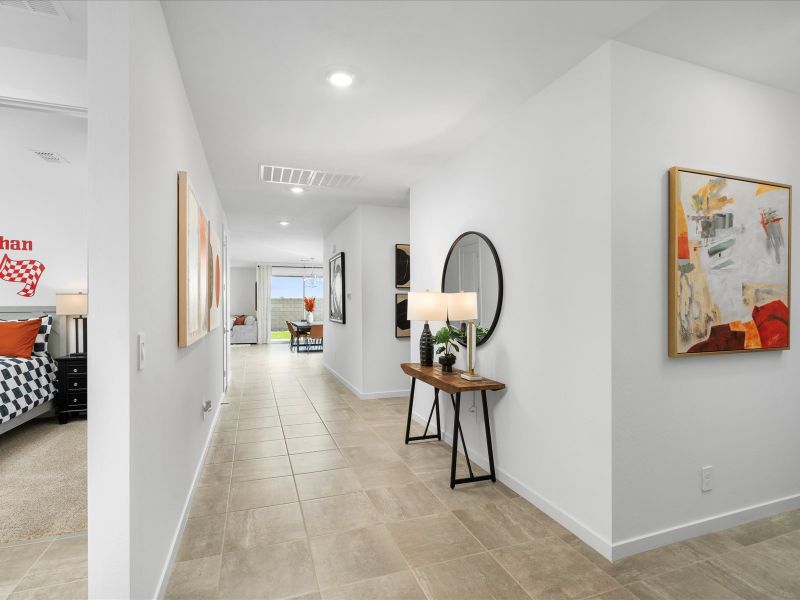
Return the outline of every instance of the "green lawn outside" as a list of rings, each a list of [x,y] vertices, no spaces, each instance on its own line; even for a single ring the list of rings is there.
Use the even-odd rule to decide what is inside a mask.
[[[288,331],[284,331],[274,332],[275,331],[271,332],[271,339],[276,340],[289,340],[290,338],[290,334]]]

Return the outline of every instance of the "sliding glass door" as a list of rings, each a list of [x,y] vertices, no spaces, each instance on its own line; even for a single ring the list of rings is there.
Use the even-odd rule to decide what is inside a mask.
[[[314,321],[322,321],[322,312],[323,282],[321,269],[294,270],[289,274],[275,274],[274,267],[271,281],[270,308],[270,342],[288,342],[290,338],[287,321],[300,321],[306,319],[306,313],[304,302],[304,298],[313,298],[317,301],[314,310]]]

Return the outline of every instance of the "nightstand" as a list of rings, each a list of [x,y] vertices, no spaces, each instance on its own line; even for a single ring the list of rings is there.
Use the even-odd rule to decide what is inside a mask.
[[[66,423],[71,416],[80,415],[88,416],[87,395],[87,356],[83,355],[73,355],[57,358],[56,362],[58,367],[56,400],[58,417],[61,424]]]

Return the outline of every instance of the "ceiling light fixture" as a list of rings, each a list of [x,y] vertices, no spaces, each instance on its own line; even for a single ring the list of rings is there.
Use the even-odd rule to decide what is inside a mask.
[[[305,190],[306,189],[300,186],[294,186],[290,188],[289,188],[291,192],[297,195],[304,193]]]
[[[339,88],[348,88],[353,84],[355,77],[352,73],[342,70],[336,70],[329,73],[326,80],[332,85]]]
[[[287,221],[280,221],[279,223],[282,227],[286,227],[290,225],[291,224]]]

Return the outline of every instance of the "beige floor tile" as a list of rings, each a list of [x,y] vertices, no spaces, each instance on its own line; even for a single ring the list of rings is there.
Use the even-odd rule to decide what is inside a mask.
[[[426,596],[419,586],[411,571],[403,571],[362,581],[346,586],[323,591],[323,600],[426,600]]]
[[[278,415],[278,411],[276,407],[265,407],[263,408],[258,408],[242,409],[239,414],[239,419],[245,419],[269,417],[273,417]]]
[[[335,450],[337,447],[330,435],[315,435],[315,436],[292,438],[286,440],[287,449],[290,454],[297,454],[311,452],[315,452],[327,450]]]
[[[173,568],[168,587],[164,595],[165,600],[212,600],[216,595],[221,563],[221,556],[217,555],[188,561],[176,562]]]
[[[281,543],[301,539],[305,539],[306,535],[302,513],[298,502],[242,511],[232,512],[227,515],[224,545],[223,551],[227,552],[243,550],[259,546]]]
[[[302,508],[309,537],[330,534],[370,526],[381,522],[381,518],[363,491],[355,493],[303,501]]]
[[[726,534],[736,542],[743,546],[746,546],[761,542],[774,537],[785,534],[800,528],[800,512],[796,511],[782,513],[771,517],[748,523],[727,530]]]
[[[353,469],[363,488],[382,487],[409,483],[418,482],[417,477],[403,464],[397,464],[386,467],[370,465],[359,467]]]
[[[444,561],[484,551],[483,547],[457,519],[450,514],[438,515],[403,521],[391,522],[386,525],[404,556],[412,568]]]
[[[407,570],[407,566],[402,555],[394,543],[391,536],[382,524],[370,527],[310,539],[310,543],[315,567],[321,590],[338,587],[359,581]]]
[[[238,428],[238,419],[229,419],[225,420],[220,420],[216,426],[215,432],[225,432],[236,431]]]
[[[512,499],[495,504],[496,508],[517,524],[523,532],[531,538],[536,539],[551,536],[564,537],[565,529],[523,498]]]
[[[434,565],[424,566],[415,570],[421,585],[430,598],[438,600],[482,600],[486,599],[509,600],[526,600],[530,598],[519,585],[488,553],[481,553]]]
[[[288,598],[316,592],[317,588],[313,567],[307,541],[301,540],[276,545],[262,546],[223,555],[218,597],[223,600],[263,599],[267,600]]]
[[[313,472],[347,468],[349,465],[338,449],[315,452],[309,452],[290,455],[292,469],[295,475]],[[301,440],[310,438],[296,438]]]
[[[86,535],[76,536],[77,537],[64,538],[53,541],[47,549],[31,567],[14,589],[14,593],[22,591],[49,586],[68,584],[88,577],[88,545]]]
[[[470,508],[490,504],[500,504],[508,499],[496,485],[488,481],[476,483],[458,485],[455,489],[450,489],[449,472],[438,472],[421,476],[419,477],[433,493],[451,510]]]
[[[276,427],[281,425],[279,417],[275,416],[270,416],[268,417],[258,417],[243,419],[240,418],[238,422],[238,429],[241,430],[265,428],[272,427]]]
[[[335,443],[341,448],[361,446],[367,446],[377,444],[382,444],[383,442],[379,437],[370,430],[364,430],[364,431],[332,433]]]
[[[446,513],[447,509],[428,489],[422,482],[413,482],[406,484],[375,488],[370,488],[366,492],[375,507],[384,519],[392,521],[407,520],[427,516]]]
[[[232,470],[232,463],[226,463],[205,465],[202,470],[200,478],[198,482],[198,486],[217,485],[229,483]]]
[[[276,395],[276,402],[278,407],[295,406],[305,406],[311,403],[304,393],[300,392],[288,396]]]
[[[295,479],[300,500],[306,500],[350,493],[360,491],[360,485],[351,469],[339,469],[295,475]]]
[[[316,416],[317,414],[314,407],[310,402],[307,402],[302,404],[282,405],[278,407],[278,412],[281,417],[302,414],[312,414]]]
[[[286,446],[283,440],[273,440],[267,441],[237,444],[235,448],[235,461],[249,460],[259,458],[265,458],[284,455],[287,454]]]
[[[309,423],[311,424],[287,425],[283,427],[285,439],[313,436],[327,435],[328,431],[322,423]]]
[[[50,541],[40,542],[0,548],[0,590],[0,598],[4,598],[13,591],[19,581],[47,549],[51,545]]]
[[[371,465],[377,468],[385,468],[399,465],[403,465],[403,463],[394,451],[385,444],[381,443],[372,445],[345,447],[341,448],[342,453],[348,461],[352,467]]]
[[[192,518],[187,519],[175,561],[185,561],[218,555],[222,553],[222,544],[226,518],[224,514],[216,514]]]
[[[211,439],[211,443],[210,445],[214,446],[219,445],[234,444],[236,440],[236,432],[228,431],[226,432],[221,432],[213,433]]]
[[[280,419],[283,426],[294,425],[317,423],[321,423],[321,419],[314,413],[303,413],[297,414],[281,415]]]
[[[192,501],[192,505],[189,518],[225,513],[227,509],[230,486],[228,483],[219,484],[199,487],[195,490]]]
[[[251,400],[243,399],[240,405],[240,411],[246,411],[260,409],[270,408],[275,409],[276,416],[277,414],[276,404],[274,399]]]
[[[288,456],[278,456],[274,457],[259,458],[248,460],[235,461],[232,476],[232,483],[292,475],[292,471]]]
[[[698,569],[690,566],[642,581],[631,584],[628,588],[639,600],[684,600],[688,598],[694,598],[706,600],[742,600],[740,596],[718,583]]]
[[[354,421],[335,421],[325,422],[327,429],[332,433],[352,433],[369,431],[369,426],[364,422],[359,419]]]
[[[267,428],[263,428],[243,430],[238,432],[237,437],[237,443],[251,443],[264,441],[283,440],[283,432],[281,427],[271,427]]]
[[[216,464],[229,462],[233,462],[234,449],[234,445],[222,445],[220,446],[211,446],[207,453],[205,464]]]
[[[229,505],[229,511],[243,510],[288,503],[298,501],[293,477],[288,477],[280,477],[250,481],[232,484]]]
[[[491,549],[523,543],[530,539],[521,527],[503,511],[493,504],[489,504],[466,509],[459,509],[452,512],[487,549]]]
[[[602,594],[591,597],[591,600],[638,600],[637,596],[632,593],[628,588],[620,587]]]
[[[81,579],[69,583],[56,585],[17,592],[10,595],[8,600],[85,600],[88,596],[88,579]]]
[[[576,599],[599,594],[619,587],[618,583],[608,575],[558,538],[552,537],[539,540],[534,540],[526,544],[492,551],[493,556],[522,586],[534,598],[548,600]]]

